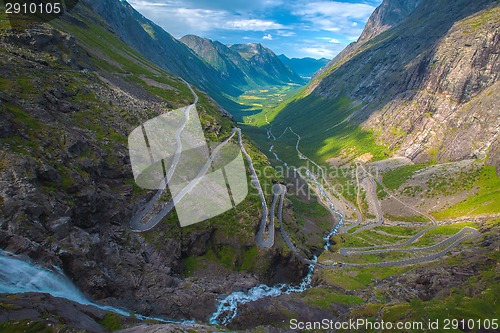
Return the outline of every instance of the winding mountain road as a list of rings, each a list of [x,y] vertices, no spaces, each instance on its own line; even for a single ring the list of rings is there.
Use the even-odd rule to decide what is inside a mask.
[[[325,264],[305,258],[297,249],[284,229],[284,224],[280,221],[282,235],[287,245],[295,255],[307,263],[324,268],[328,268],[337,267],[341,265],[350,266],[391,266],[406,265],[435,260],[443,256],[463,241],[479,236],[481,234],[477,230],[466,226],[454,235],[436,244],[425,247],[417,247],[407,248],[405,247],[415,242],[428,232],[437,227],[437,222],[432,216],[413,207],[403,202],[389,191],[382,182],[371,174],[366,169],[361,163],[356,163],[356,178],[359,190],[359,168],[361,168],[368,176],[372,186],[372,190],[370,194],[373,198],[378,217],[378,222],[372,226],[382,225],[384,221],[382,209],[376,193],[377,183],[385,190],[389,197],[393,198],[400,203],[418,214],[426,217],[431,222],[432,226],[417,233],[404,242],[399,244],[354,248],[341,248],[338,253],[344,256],[358,255],[377,254],[391,252],[409,252],[413,253],[418,252],[435,250],[447,245],[447,247],[438,252],[415,258],[411,258],[395,261],[386,261],[377,263],[359,264],[343,263]],[[308,160],[321,171],[321,177],[330,189],[336,192],[333,186],[325,179],[323,168],[312,161],[299,150],[299,145],[301,137],[288,126],[279,137],[280,139],[288,130],[298,137],[297,142],[295,147],[299,158],[304,160]],[[327,209],[339,214],[323,188],[315,177],[308,169],[306,173],[309,181],[303,175],[299,174],[306,182],[312,181],[318,188],[321,195],[325,198]],[[342,199],[344,203],[356,213],[358,218],[355,225],[341,229],[344,232],[353,227],[361,224],[362,220],[360,212],[348,201],[339,193],[335,193]],[[332,235],[339,231],[339,224],[332,230]],[[277,154],[270,149],[279,161],[284,162],[280,160]],[[270,128],[268,134],[272,133]]]
[[[173,197],[162,210],[154,216],[144,222],[145,217],[152,212],[153,208],[165,190],[168,183],[173,175],[181,156],[182,150],[182,146],[181,135],[185,128],[189,120],[189,113],[191,110],[198,102],[198,97],[191,85],[182,79],[180,79],[184,82],[191,92],[194,98],[194,102],[185,108],[184,113],[184,121],[183,123],[176,132],[176,151],[167,175],[158,186],[160,187],[156,193],[145,206],[144,206],[131,218],[130,225],[133,231],[141,232],[149,230],[155,226],[167,215],[172,211],[175,205]],[[150,155],[152,157],[151,149],[152,148],[148,147]]]
[[[176,195],[165,204],[157,205],[159,200],[176,169],[182,152],[182,145],[181,136],[189,120],[189,113],[198,101],[198,96],[189,84],[184,81],[194,97],[194,102],[187,107],[184,112],[184,122],[176,132],[176,151],[168,172],[160,184],[160,188],[150,200],[132,218],[130,224],[133,230],[139,232],[151,229],[173,210],[175,203],[179,201],[197,185],[210,168],[215,157],[221,148],[226,144],[237,134],[239,146],[248,163],[251,175],[251,182],[257,191],[261,202],[261,216],[258,230],[256,234],[256,244],[263,248],[270,248],[274,246],[275,240],[275,217],[279,221],[281,234],[287,246],[303,262],[324,268],[334,268],[342,265],[355,266],[388,266],[403,265],[434,260],[444,255],[463,241],[478,236],[479,232],[475,229],[466,227],[454,235],[437,244],[420,248],[405,248],[416,241],[426,233],[437,226],[436,220],[430,215],[406,204],[390,192],[381,181],[368,172],[364,166],[360,163],[356,165],[356,178],[359,190],[359,167],[367,174],[371,182],[374,201],[378,217],[377,225],[382,224],[384,220],[381,206],[376,194],[377,183],[387,192],[388,196],[395,199],[403,205],[419,214],[427,217],[431,221],[432,226],[421,231],[402,243],[385,246],[376,246],[353,248],[340,248],[339,254],[346,256],[395,252],[410,252],[431,251],[447,246],[442,250],[436,253],[416,258],[365,264],[343,263],[325,264],[309,259],[298,250],[286,231],[283,221],[283,207],[286,194],[286,185],[276,183],[273,187],[273,200],[269,209],[251,157],[247,152],[243,143],[241,129],[237,128],[232,128],[232,134],[215,148],[196,177],[192,180]],[[330,238],[341,230],[344,216],[336,208],[333,202],[323,185],[318,181],[317,176],[307,169],[306,175],[302,175],[299,170],[292,167],[307,183],[316,187],[323,202],[331,213],[339,215],[340,221],[325,238],[328,244]],[[360,211],[330,184],[326,178],[324,169],[301,152],[299,148],[301,137],[288,126],[279,137],[280,139],[288,130],[297,136],[296,149],[299,158],[308,161],[318,168],[321,180],[338,199],[358,216],[355,225],[361,225],[362,217]],[[285,164],[273,150],[273,145],[269,150],[275,155],[277,160]],[[268,138],[276,138],[269,127],[267,134]],[[345,227],[341,231],[346,232],[349,228]]]

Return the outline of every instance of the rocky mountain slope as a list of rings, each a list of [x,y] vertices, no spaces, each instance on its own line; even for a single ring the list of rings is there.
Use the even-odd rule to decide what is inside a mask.
[[[386,30],[393,27],[409,16],[416,8],[422,0],[386,0],[378,7],[377,7],[370,17],[362,33],[357,42],[358,44],[362,44],[372,38]]]
[[[426,0],[414,1],[385,0],[372,16],[358,42],[351,45],[322,70],[304,92],[288,103],[276,117],[276,123],[293,124],[297,121],[297,129],[310,137],[308,145],[319,149],[309,148],[315,155],[325,160],[337,154],[349,155],[348,148],[341,144],[348,131],[343,131],[347,127],[356,128],[365,138],[374,137],[377,145],[386,147],[417,162],[458,160],[466,158],[489,158],[490,163],[500,165],[498,136],[500,131],[498,97],[500,8],[498,2],[493,0],[447,2]],[[357,153],[364,153],[371,150],[358,144]]]
[[[328,64],[329,60],[325,58],[317,59],[311,58],[305,57],[307,58],[289,58],[283,54],[277,56],[284,64],[292,69],[302,77],[309,78],[313,76],[317,71],[323,67]]]
[[[302,83],[305,81],[297,75],[294,71],[284,65],[276,55],[269,49],[258,43],[250,43],[248,44],[234,44],[230,46],[231,49],[239,53],[242,57],[248,61],[250,67],[262,73],[267,73],[271,80],[278,83],[287,83],[291,82],[296,83]]]
[[[71,13],[49,23],[27,25],[22,29],[10,29],[4,13],[0,17],[0,110],[0,181],[0,248],[28,256],[38,263],[50,268],[57,266],[88,296],[94,300],[145,314],[153,314],[171,318],[207,320],[216,307],[216,298],[231,291],[245,289],[262,281],[273,282],[299,278],[304,267],[279,245],[269,251],[255,248],[255,233],[260,213],[260,201],[252,188],[248,197],[237,209],[191,227],[180,228],[175,212],[165,219],[155,228],[145,233],[133,233],[129,226],[131,215],[155,193],[138,188],[134,182],[127,146],[127,135],[144,122],[168,111],[191,104],[194,97],[184,83],[122,41],[119,33],[83,1]],[[199,102],[197,106],[206,138],[213,142],[219,142],[231,133],[232,120],[223,114],[219,105],[198,89]],[[254,159],[258,170],[268,165],[268,160],[252,145],[247,143],[247,149]],[[198,259],[207,267],[203,276],[192,277],[191,273]],[[262,179],[264,185],[272,179]]]
[[[181,77],[208,93],[223,106],[229,108],[238,106],[225,97],[225,95],[236,96],[243,93],[238,86],[238,82],[234,82],[229,78],[222,75],[216,70],[201,59],[185,45],[153,22],[144,17],[125,1],[113,0],[83,0],[93,11],[100,15],[119,37],[123,41],[157,65],[170,73]]]
[[[184,43],[196,53],[200,58],[204,60],[217,70],[221,75],[229,80],[239,87],[260,87],[268,85],[283,85],[290,82],[297,83],[305,82],[291,69],[284,66],[272,51],[259,44],[255,46],[255,53],[250,57],[246,58],[236,50],[236,46],[229,47],[219,42],[192,35],[186,35],[179,40]],[[256,66],[257,62],[259,66]]]
[[[247,82],[246,74],[249,70],[247,62],[242,58],[240,54],[232,50],[225,45],[217,41],[213,41],[206,38],[202,38],[194,35],[186,35],[179,40],[193,51],[202,59],[217,70],[222,76],[233,79],[231,80],[239,85],[246,85],[250,82]]]

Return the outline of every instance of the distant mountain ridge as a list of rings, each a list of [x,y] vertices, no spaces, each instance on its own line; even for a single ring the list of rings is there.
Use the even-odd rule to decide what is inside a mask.
[[[302,58],[288,58],[286,55],[282,54],[277,56],[285,65],[292,69],[302,77],[306,78],[310,78],[319,70],[324,66],[328,64],[330,60],[325,58],[317,59],[312,58],[308,57]]]
[[[247,44],[234,44],[230,46],[231,49],[236,51],[246,59],[248,60],[253,67],[262,72],[263,71],[273,78],[277,82],[284,82],[303,83],[304,81],[299,75],[289,68],[284,65],[274,52],[259,43],[251,43]]]
[[[290,82],[297,83],[304,83],[303,79],[291,69],[284,65],[276,55],[269,49],[259,44],[238,44],[227,46],[219,42],[193,35],[186,35],[179,40],[187,46],[202,59],[218,71],[221,75],[239,86],[255,86],[285,84]]]

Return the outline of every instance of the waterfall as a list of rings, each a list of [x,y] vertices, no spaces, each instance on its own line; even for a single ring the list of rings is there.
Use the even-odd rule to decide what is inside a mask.
[[[60,269],[54,271],[38,266],[26,261],[21,260],[14,255],[4,250],[0,250],[0,293],[7,293],[11,294],[33,292],[50,294],[55,297],[63,298],[84,305],[90,305],[105,311],[113,312],[125,316],[134,316],[142,320],[149,319],[167,323],[177,323],[181,324],[185,322],[166,320],[159,318],[143,316],[136,314],[132,314],[128,311],[114,307],[101,305],[92,301],[83,294],[66,276],[62,274]]]
[[[308,272],[299,285],[293,285],[281,283],[275,286],[269,286],[262,284],[254,287],[245,292],[238,291],[230,294],[220,301],[216,312],[212,316],[210,320],[210,324],[220,324],[225,325],[232,321],[237,314],[238,306],[247,303],[252,302],[267,297],[276,297],[281,295],[302,292],[309,288],[311,286],[313,271],[314,273],[314,265],[310,264],[308,267]],[[317,256],[312,259],[315,263],[317,260]]]

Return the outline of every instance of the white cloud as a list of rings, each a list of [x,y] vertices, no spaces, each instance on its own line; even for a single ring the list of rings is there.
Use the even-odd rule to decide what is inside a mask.
[[[308,22],[311,30],[324,30],[334,32],[349,32],[352,34],[361,34],[362,29],[358,27],[357,21],[366,22],[375,9],[373,6],[363,3],[352,3],[333,1],[323,1],[307,2],[301,1],[294,6],[292,13],[297,16]]]
[[[331,18],[346,17],[354,19],[360,19],[364,20],[368,18],[375,9],[373,6],[365,4],[330,1],[321,1],[317,2],[307,2],[295,7],[294,12],[295,15],[310,17],[314,17],[318,16]]]
[[[284,4],[285,0],[254,0],[250,1],[246,0],[213,0],[209,1],[191,0],[128,0],[129,3],[135,7],[137,5],[160,6],[164,6],[180,8],[181,7],[192,9],[226,10],[230,8],[236,12],[246,12],[254,10],[273,8]]]
[[[361,33],[364,24],[375,8],[382,0],[356,0],[357,3],[341,2],[346,0],[232,0],[212,0],[208,1],[192,0],[126,0],[142,14],[156,23],[173,35],[178,38],[188,34],[193,34],[218,40],[222,40],[222,36],[227,36],[227,43],[238,43],[244,40],[258,41],[264,39],[277,50],[288,55],[299,57],[305,56],[330,58],[339,52],[350,41],[356,40]]]
[[[304,47],[299,49],[301,51],[308,56],[315,58],[321,58],[323,57],[331,59],[332,58],[339,52],[329,49],[317,47]]]
[[[269,30],[282,29],[287,28],[281,24],[271,21],[267,20],[253,19],[242,19],[238,20],[229,21],[221,26],[219,28],[235,30],[256,31],[264,31]]]
[[[167,31],[176,37],[181,37],[188,33],[194,34],[202,36],[211,31],[220,29],[229,30],[252,31],[262,31],[283,29],[287,29],[287,27],[274,21],[241,17],[243,16],[224,10],[198,8],[191,8],[185,7],[186,3],[178,1],[163,1],[163,2],[130,0],[131,5],[145,16],[158,24]],[[270,4],[273,0],[261,0]]]
[[[287,30],[278,30],[277,33],[279,36],[285,37],[289,37],[297,35],[296,34],[295,32]]]
[[[299,41],[295,44],[289,46],[298,52],[297,53],[301,57],[306,57],[321,58],[323,57],[331,59],[346,47],[346,43],[331,37],[322,36],[324,37],[316,37],[312,39],[303,39]]]
[[[329,37],[317,37],[314,39],[323,40],[324,40],[328,42],[329,43],[335,44],[339,44],[343,43],[338,39]]]

